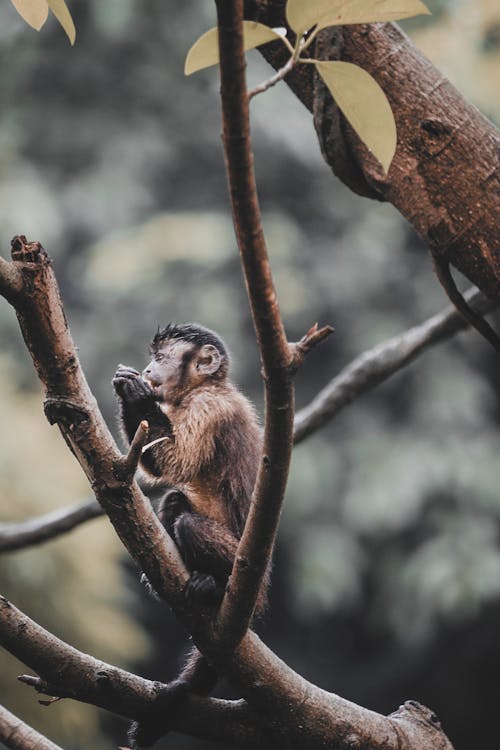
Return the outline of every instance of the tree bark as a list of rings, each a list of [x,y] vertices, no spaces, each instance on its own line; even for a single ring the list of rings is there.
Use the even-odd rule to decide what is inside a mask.
[[[340,114],[325,86],[311,65],[299,65],[285,79],[292,90],[312,113],[323,156],[336,175],[355,192],[368,197],[391,202],[410,223],[426,242],[432,255],[439,261],[452,264],[492,299],[500,299],[500,243],[498,229],[500,215],[499,132],[476,108],[466,101],[444,76],[413,45],[399,27],[391,23],[328,28],[321,32],[309,54],[317,59],[338,59],[357,64],[369,72],[383,88],[391,104],[396,120],[398,135],[398,147],[391,167],[387,175]],[[247,3],[247,16],[273,26],[286,26],[285,0],[253,0]],[[261,52],[274,68],[278,69],[286,63],[287,52],[279,42],[263,46]]]

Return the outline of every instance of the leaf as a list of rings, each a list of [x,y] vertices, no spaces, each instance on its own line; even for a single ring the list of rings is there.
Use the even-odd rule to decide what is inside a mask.
[[[38,31],[42,28],[47,18],[48,12],[48,5],[47,0],[11,0],[13,5],[24,20],[31,26]]]
[[[397,135],[396,126],[392,110],[385,94],[373,77],[360,67],[351,63],[336,61],[329,62],[315,61],[316,67],[340,109],[360,138],[380,162],[387,173],[396,149]]]
[[[431,14],[423,2],[419,0],[288,0],[286,11],[289,24],[297,33],[302,34],[314,26],[320,29],[334,25],[391,21],[410,17],[422,14]]]
[[[69,38],[71,45],[74,45],[76,36],[76,31],[73,20],[64,0],[47,0],[51,11],[57,19]]]
[[[184,71],[185,75],[189,75],[197,71],[219,63],[219,55],[217,27],[211,29],[204,34],[193,44],[188,53],[186,58]],[[269,27],[259,23],[250,21],[243,21],[244,43],[244,50],[247,51],[259,46],[267,42],[278,39],[284,42],[281,35]]]

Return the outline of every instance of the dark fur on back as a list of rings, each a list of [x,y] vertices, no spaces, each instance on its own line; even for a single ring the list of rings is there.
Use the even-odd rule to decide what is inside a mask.
[[[214,346],[227,361],[230,359],[226,348],[221,338],[215,332],[196,323],[185,323],[183,324],[169,323],[163,328],[159,328],[152,341],[151,348],[154,351],[158,350],[166,340],[181,340],[195,344],[199,347],[210,345]]]

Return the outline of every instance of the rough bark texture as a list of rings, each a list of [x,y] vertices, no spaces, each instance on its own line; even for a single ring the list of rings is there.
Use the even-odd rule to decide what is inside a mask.
[[[285,79],[293,91],[313,114],[323,155],[332,169],[351,189],[365,196],[391,202],[414,227],[427,243],[433,256],[452,264],[494,300],[500,298],[500,243],[498,229],[500,214],[499,136],[497,130],[477,109],[467,102],[442,74],[415,48],[403,32],[394,24],[373,24],[323,30],[310,53],[312,58],[339,59],[358,64],[372,75],[384,89],[394,111],[398,132],[398,148],[388,175],[384,175],[381,167],[340,115],[327,90],[311,65],[299,66]],[[247,15],[273,26],[284,26],[284,0],[257,0],[247,3]],[[263,46],[263,55],[277,69],[283,66],[288,54],[280,43]]]

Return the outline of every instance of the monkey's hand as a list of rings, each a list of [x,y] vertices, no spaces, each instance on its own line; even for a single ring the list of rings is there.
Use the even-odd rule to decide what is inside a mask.
[[[112,382],[118,397],[128,404],[136,404],[142,402],[155,402],[154,393],[148,383],[144,381],[139,372],[133,368],[125,366],[120,364],[117,369]]]

